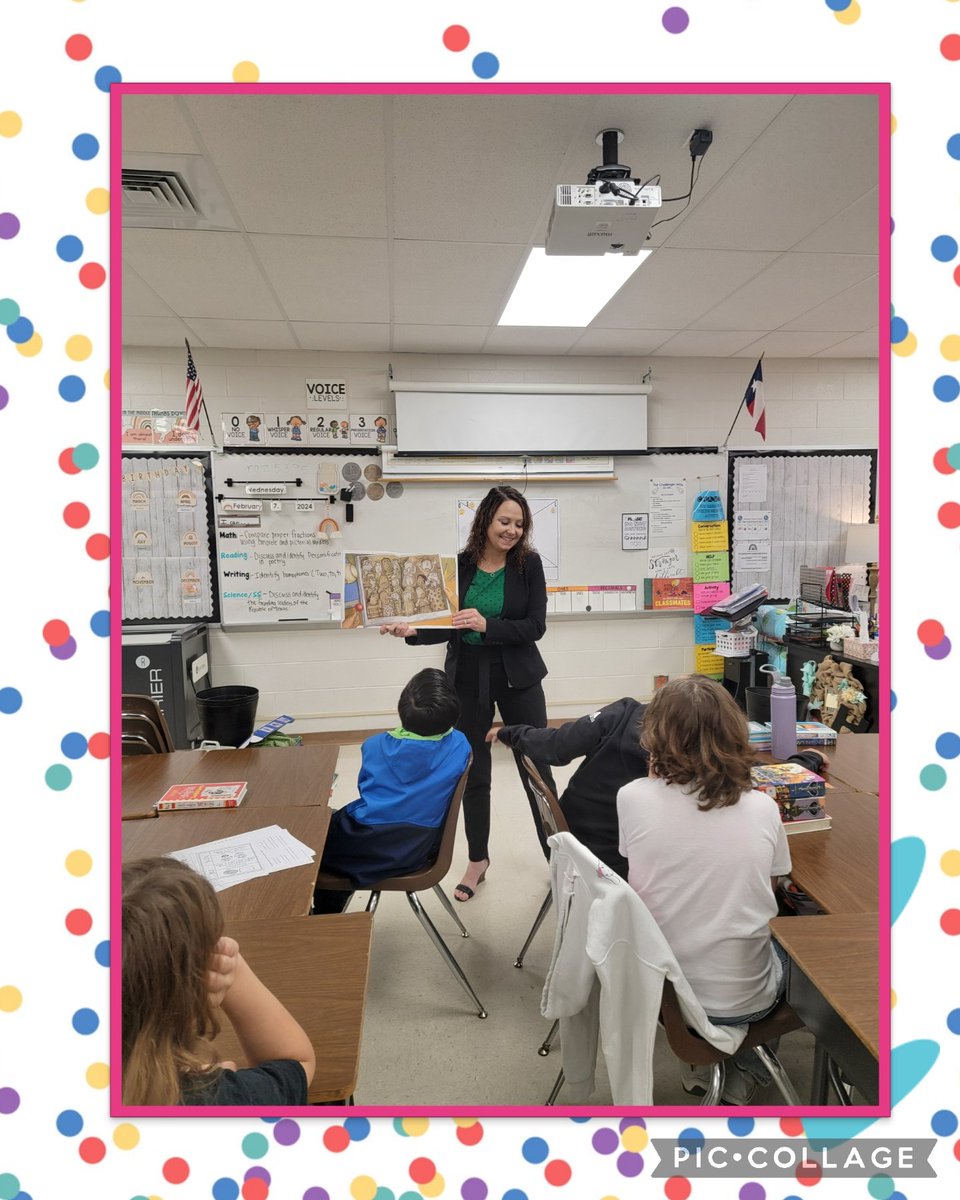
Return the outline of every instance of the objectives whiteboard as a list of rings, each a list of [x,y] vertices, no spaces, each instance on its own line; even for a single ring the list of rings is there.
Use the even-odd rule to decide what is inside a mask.
[[[323,493],[321,472],[329,469],[330,460],[319,456],[257,454],[225,454],[212,458],[217,566],[220,585],[222,623],[226,626],[259,624],[280,625],[332,619],[342,585],[342,551],[340,541],[323,538],[320,524],[330,525],[331,505]]]

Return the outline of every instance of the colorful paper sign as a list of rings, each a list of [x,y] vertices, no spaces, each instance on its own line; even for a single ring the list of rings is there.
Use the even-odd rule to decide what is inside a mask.
[[[709,676],[723,677],[724,663],[723,657],[716,654],[712,645],[695,645],[695,659],[694,663],[696,673]]]
[[[715,645],[715,634],[730,627],[730,622],[722,618],[705,616],[698,614],[694,616],[694,643],[699,644],[706,644]]]
[[[729,551],[708,551],[694,554],[692,576],[695,583],[715,582],[730,579],[730,566]]]
[[[730,595],[730,586],[728,582],[709,582],[693,585],[693,607],[695,612],[699,613],[710,608],[719,601]]]
[[[705,552],[729,550],[729,537],[727,521],[718,522],[693,522],[691,526],[692,534],[692,548],[694,552]]]

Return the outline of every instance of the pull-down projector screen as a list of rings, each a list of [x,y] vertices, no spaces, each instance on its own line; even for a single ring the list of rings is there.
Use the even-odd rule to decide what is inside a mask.
[[[646,395],[641,393],[536,393],[421,391],[395,391],[398,455],[477,455],[574,454],[581,455],[642,453],[647,449]]]

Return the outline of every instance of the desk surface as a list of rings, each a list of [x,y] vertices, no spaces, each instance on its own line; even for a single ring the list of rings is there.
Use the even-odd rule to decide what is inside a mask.
[[[330,916],[300,917],[282,920],[228,920],[224,931],[239,942],[242,953],[259,977],[301,1024],[315,1048],[317,1067],[309,1092],[310,1103],[344,1100],[353,1094],[357,1080],[372,930],[372,914],[361,912]],[[215,1045],[222,1058],[245,1065],[240,1045],[227,1019]]]
[[[822,747],[830,760],[827,777],[835,786],[875,795],[879,795],[879,779],[880,751],[878,734],[855,734],[847,732],[839,734],[835,748]]]
[[[339,749],[336,745],[324,744],[311,746],[277,747],[251,747],[243,750],[175,751],[171,754],[133,756],[122,759],[122,819],[126,820],[155,816],[152,805],[172,784],[187,783],[191,784],[244,780],[249,784],[243,807],[265,807],[326,806],[331,792]],[[163,813],[164,820],[173,814]]]
[[[879,1054],[878,970],[877,946],[879,933],[879,915],[875,912],[804,917],[778,917],[770,922],[770,930],[798,966],[875,1059]]]
[[[832,822],[830,830],[796,833],[787,837],[792,863],[790,876],[826,913],[875,913],[879,906],[878,855],[878,798],[867,793],[841,790],[835,787],[825,795],[826,808]]]
[[[122,822],[123,862],[166,853],[273,824],[283,827],[293,836],[308,845],[316,856],[312,863],[286,869],[233,886],[217,894],[226,919],[273,918],[304,916],[309,913],[317,874],[331,814],[326,806],[257,809],[244,806],[236,809],[202,810],[179,813],[166,813],[156,820],[126,821]],[[283,756],[284,750],[264,751]]]

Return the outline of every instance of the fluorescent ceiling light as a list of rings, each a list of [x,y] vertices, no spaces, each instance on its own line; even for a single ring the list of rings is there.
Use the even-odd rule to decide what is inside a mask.
[[[530,252],[520,276],[498,322],[499,326],[550,326],[585,327],[619,290],[652,251],[641,251],[635,256],[608,254],[593,256],[546,255],[544,248],[534,247]]]

